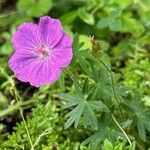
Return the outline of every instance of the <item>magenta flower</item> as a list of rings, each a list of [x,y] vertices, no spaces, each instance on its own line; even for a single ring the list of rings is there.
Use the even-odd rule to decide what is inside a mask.
[[[72,49],[72,39],[65,33],[64,32],[61,24],[59,20],[50,18],[51,17],[46,16],[40,18],[39,25],[38,25],[31,23],[24,23],[20,25],[16,33],[13,35],[12,39],[12,43],[15,50],[14,54],[12,56],[9,61],[9,66],[14,73],[16,77],[20,80],[24,82],[28,82],[32,85],[38,87],[39,87],[45,84],[50,84],[57,80],[61,74],[61,70],[69,65],[73,56]]]

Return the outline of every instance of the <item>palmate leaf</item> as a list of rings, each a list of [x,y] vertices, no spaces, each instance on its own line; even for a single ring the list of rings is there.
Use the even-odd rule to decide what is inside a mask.
[[[73,96],[69,94],[68,94],[63,93],[59,95],[60,98],[65,100],[66,101],[68,102],[64,105],[64,107],[62,108],[67,109],[65,108],[70,108],[75,107],[68,113],[67,113],[65,117],[68,118],[67,122],[65,124],[65,128],[69,128],[70,126],[74,124],[74,125],[76,129],[78,125],[81,118],[83,118],[84,122],[84,125],[85,127],[90,126],[94,129],[96,130],[97,128],[97,119],[94,112],[95,109],[98,109],[98,107],[99,106],[95,105],[99,103],[95,101],[95,104],[94,101],[87,101],[81,97],[77,96]]]
[[[82,104],[77,105],[72,111],[68,113],[65,117],[69,117],[69,118],[65,124],[65,128],[67,129],[68,128],[74,123],[75,128],[77,128],[77,127],[79,123],[80,118],[83,112],[84,107],[84,103],[80,103]]]
[[[137,127],[139,134],[140,138],[144,141],[146,141],[146,134],[147,130],[150,131],[150,111],[146,109],[145,108],[144,104],[140,101],[140,97],[139,95],[135,93],[135,94],[132,95],[132,99],[131,101],[127,103],[127,105],[131,110],[132,114],[136,115],[135,116],[135,122],[137,123]]]
[[[138,131],[140,136],[143,141],[146,141],[146,133],[144,124],[140,121],[139,121],[137,125]]]
[[[83,103],[84,105],[83,101],[84,101],[81,97],[73,96],[69,94],[63,93],[62,92],[59,96],[60,98],[68,102],[63,106],[63,110],[64,109],[72,107],[76,106],[75,107],[75,108],[65,116],[65,117],[69,118],[65,124],[65,128],[69,128],[74,122],[75,129],[77,127],[81,116],[83,112],[84,107]]]
[[[101,102],[99,101],[88,101],[84,99],[81,97],[77,96],[73,96],[69,94],[67,94],[63,93],[58,96],[62,99],[63,99],[68,102],[63,106],[64,109],[71,108],[73,109],[68,113],[67,113],[65,117],[68,118],[67,122],[65,124],[65,128],[69,128],[70,126],[74,124],[74,126],[76,129],[81,119],[83,119],[84,123],[85,128],[86,127],[90,126],[91,127],[95,130],[97,130],[97,119],[94,111],[97,110],[107,112],[109,112],[109,110],[107,106]]]
[[[107,132],[105,127],[103,126],[102,125],[100,130],[99,128],[99,131],[94,134],[81,143],[81,145],[88,145],[86,144],[90,143],[90,148],[91,150],[95,150],[97,146],[98,146],[100,142],[104,140],[106,137]]]
[[[89,101],[89,103],[90,107],[94,110],[98,110],[109,113],[110,111],[108,107],[103,103],[100,101]]]
[[[62,92],[59,96],[59,98],[64,100],[68,102],[63,106],[63,109],[69,108],[75,106],[79,104],[80,100],[80,98],[78,97],[73,96],[69,94],[63,93]]]
[[[85,127],[90,126],[94,129],[97,130],[97,120],[93,109],[92,109],[87,101],[83,101],[85,102],[80,103],[70,112],[65,116],[68,118],[69,118],[66,123],[65,126],[67,128],[71,126],[73,123],[76,129],[78,125],[81,118],[81,116],[84,121],[84,125]]]
[[[110,77],[106,69],[104,68],[102,68],[96,71],[99,72],[96,74],[98,74],[96,79],[95,82],[96,82],[93,93],[93,99],[102,98],[105,100],[110,100],[112,96],[112,92],[111,83]]]
[[[85,128],[86,127],[89,125],[94,129],[97,130],[97,119],[93,110],[92,107],[91,108],[88,102],[87,102],[84,107],[83,116]]]

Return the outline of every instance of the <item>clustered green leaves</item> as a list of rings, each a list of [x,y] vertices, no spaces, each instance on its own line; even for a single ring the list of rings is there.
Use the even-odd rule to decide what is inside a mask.
[[[150,70],[150,14],[150,4],[149,0],[142,1],[140,0],[108,0],[78,0],[74,1],[58,0],[18,0],[12,6],[6,7],[9,4],[7,0],[3,0],[0,4],[0,64],[1,69],[0,78],[0,139],[0,149],[8,150],[13,149],[20,150],[24,149],[27,150],[31,148],[24,125],[20,118],[19,109],[18,105],[15,100],[10,84],[11,80],[15,81],[16,87],[21,98],[20,106],[24,111],[25,120],[33,143],[36,150],[44,150],[55,149],[56,146],[58,150],[134,150],[138,149],[143,150],[150,149],[150,76],[149,78]],[[32,21],[37,22],[38,18],[44,15],[49,15],[52,17],[60,19],[66,32],[73,37],[73,45],[74,57],[70,66],[64,70],[59,80],[55,84],[44,86],[39,89],[35,89],[31,86],[18,82],[10,71],[7,64],[8,59],[13,51],[11,44],[11,37],[19,23]]]

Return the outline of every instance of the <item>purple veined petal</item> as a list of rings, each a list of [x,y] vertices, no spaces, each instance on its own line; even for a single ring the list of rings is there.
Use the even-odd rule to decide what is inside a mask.
[[[55,66],[60,67],[58,68],[63,68],[68,66],[69,65],[71,61],[73,56],[72,47],[72,41],[71,37],[70,37],[64,33],[62,39],[60,41],[52,50],[51,58],[50,58],[54,65]]]
[[[63,29],[61,24],[59,20],[50,18],[51,17],[45,16],[46,17],[42,17],[40,18],[39,27],[41,39],[44,45],[45,43],[49,48],[53,48],[60,40],[63,34]]]
[[[9,63],[9,66],[10,68],[15,74],[18,79],[24,82],[28,82],[28,75],[27,77],[30,67],[31,69],[32,64],[38,61],[38,59],[31,55],[23,55],[19,53],[18,54],[17,52],[13,54],[10,59],[8,63]]]
[[[46,74],[45,79],[46,79],[45,82],[46,84],[50,84],[54,82],[60,77],[61,73],[61,69],[57,67],[55,67],[49,62],[51,61],[47,61],[47,63],[45,65]]]
[[[31,73],[29,72],[35,73],[33,72],[35,67],[33,66],[37,65],[37,60],[34,60],[32,61],[23,68],[18,72],[16,70],[15,74],[17,78],[21,81],[25,82],[29,82],[30,81],[30,77]]]
[[[30,84],[36,87],[39,87],[43,84],[44,76],[45,73],[43,71],[43,62],[42,61],[38,63],[37,63],[32,66],[32,68],[29,73],[29,80]]]
[[[17,31],[12,37],[12,41],[13,47],[14,47],[16,51],[20,51],[20,53],[23,49],[26,53],[32,53],[34,52],[34,48],[38,47],[41,42],[39,35],[39,29],[38,25],[31,23],[22,23],[24,24],[20,25]]]
[[[35,67],[34,72],[35,73],[30,72],[31,76],[30,74],[30,81],[29,81],[31,85],[38,87],[39,87],[45,84],[51,84],[58,79],[61,73],[61,70],[60,69],[55,67],[55,68],[47,61],[43,61],[41,64],[33,66]]]

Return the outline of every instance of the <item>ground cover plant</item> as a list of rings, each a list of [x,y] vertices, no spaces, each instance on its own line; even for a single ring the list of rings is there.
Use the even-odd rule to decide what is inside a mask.
[[[118,0],[10,0],[1,0],[0,3],[0,150],[85,150],[150,150],[150,43],[150,0],[128,0],[124,1]],[[39,46],[35,47],[36,43]]]

